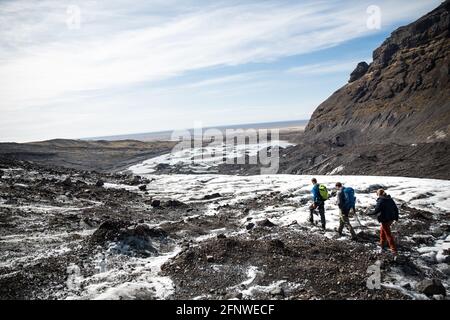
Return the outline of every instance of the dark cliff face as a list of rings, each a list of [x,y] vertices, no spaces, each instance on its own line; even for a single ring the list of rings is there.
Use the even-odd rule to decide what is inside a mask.
[[[307,127],[305,133],[308,140],[337,141],[347,144],[359,143],[388,142],[407,143],[430,142],[442,140],[448,141],[450,135],[450,1],[447,0],[439,7],[410,25],[397,29],[373,54],[373,61],[369,66],[361,62],[352,74],[349,83],[337,91],[316,109]]]

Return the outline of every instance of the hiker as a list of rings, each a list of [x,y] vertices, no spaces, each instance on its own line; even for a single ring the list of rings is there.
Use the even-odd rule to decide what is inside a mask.
[[[349,187],[343,187],[342,183],[338,182],[335,186],[337,190],[337,204],[339,208],[340,214],[339,226],[337,231],[340,237],[342,236],[343,230],[345,226],[349,231],[353,240],[356,240],[357,236],[350,222],[349,215],[352,209],[356,215],[355,206],[356,199],[354,195],[354,189]]]
[[[310,223],[314,225],[314,218],[315,210],[318,209],[320,216],[323,231],[324,230],[326,230],[325,209],[325,201],[328,200],[328,192],[326,186],[318,184],[317,179],[314,178],[310,181],[312,181],[313,187],[312,189],[313,203],[310,207]]]
[[[391,226],[394,221],[398,221],[399,217],[399,213],[398,208],[391,196],[387,195],[383,189],[379,189],[377,192],[378,197],[376,206],[374,211],[368,213],[368,215],[377,215],[377,220],[381,223],[380,236],[380,253],[385,249],[386,242],[388,243],[389,247],[394,255],[397,255],[397,248],[394,237],[391,232]]]

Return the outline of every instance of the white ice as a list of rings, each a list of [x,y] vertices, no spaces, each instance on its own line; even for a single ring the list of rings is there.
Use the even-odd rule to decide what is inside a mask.
[[[172,166],[180,166],[195,173],[200,173],[211,172],[210,169],[215,167],[224,162],[224,159],[231,160],[229,159],[241,158],[245,156],[253,157],[257,155],[259,151],[265,148],[274,147],[286,148],[293,145],[284,141],[271,141],[271,142],[235,145],[228,145],[223,143],[217,144],[213,144],[200,148],[189,148],[172,152],[155,158],[153,158],[131,167],[130,170],[136,174],[143,174],[155,172],[156,168],[159,164],[164,164]]]

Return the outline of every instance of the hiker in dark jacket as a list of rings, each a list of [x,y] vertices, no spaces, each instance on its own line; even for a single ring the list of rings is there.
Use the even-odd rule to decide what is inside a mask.
[[[340,221],[339,226],[337,231],[340,237],[342,234],[344,227],[348,229],[351,234],[353,240],[356,240],[357,236],[350,222],[349,216],[350,212],[350,210],[354,210],[354,206],[347,203],[345,196],[344,189],[342,183],[339,182],[335,184],[337,191],[337,204],[339,208],[340,214]]]
[[[381,223],[380,236],[380,244],[382,251],[385,247],[387,241],[389,247],[395,256],[397,253],[397,248],[394,237],[392,235],[391,230],[391,226],[394,221],[398,221],[399,217],[399,213],[398,208],[393,199],[388,195],[387,195],[383,189],[377,191],[378,198],[376,206],[374,211],[367,214],[372,215],[377,215],[377,220]]]
[[[322,198],[320,194],[319,189],[320,185],[318,184],[317,179],[314,178],[311,180],[313,185],[312,191],[313,203],[310,207],[310,223],[314,225],[314,218],[315,210],[318,209],[319,211],[322,227],[323,230],[326,230],[325,208],[325,202]]]

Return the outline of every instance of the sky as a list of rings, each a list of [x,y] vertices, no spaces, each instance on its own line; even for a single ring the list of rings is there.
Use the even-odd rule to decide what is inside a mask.
[[[394,29],[415,20],[439,5],[441,0],[349,0],[345,1],[273,0],[210,0],[115,0],[105,1],[1,0],[0,5],[0,141],[26,142],[57,138],[81,138],[190,128],[199,123],[210,126],[308,119],[317,106],[348,81],[349,75],[360,61],[371,62],[372,53]]]

